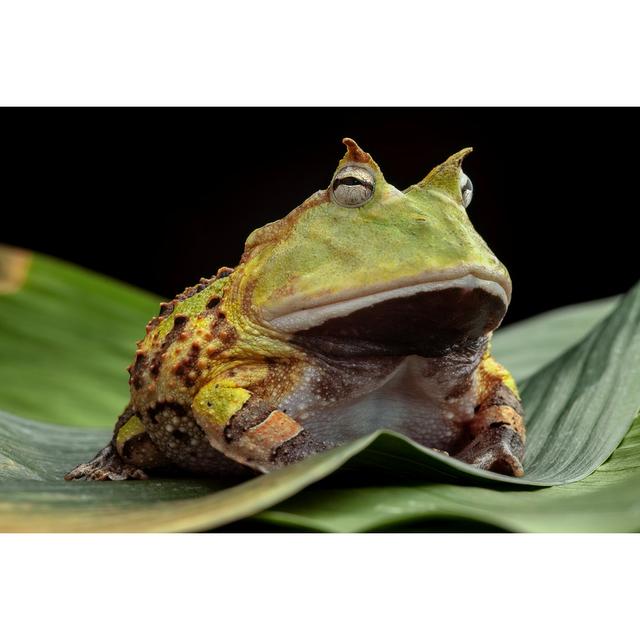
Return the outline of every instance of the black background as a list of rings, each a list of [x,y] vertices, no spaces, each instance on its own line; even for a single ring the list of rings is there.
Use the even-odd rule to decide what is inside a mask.
[[[3,168],[0,241],[45,252],[127,281],[168,298],[223,265],[235,266],[250,230],[283,216],[317,189],[326,187],[343,152],[342,137],[351,136],[378,161],[388,181],[402,189],[421,179],[431,168],[462,147],[474,146],[474,153],[465,160],[465,171],[474,182],[474,198],[468,212],[476,227],[511,272],[515,295],[506,323],[558,306],[625,292],[640,276],[636,236],[640,139],[637,109],[386,108],[78,109],[3,109],[1,113]]]

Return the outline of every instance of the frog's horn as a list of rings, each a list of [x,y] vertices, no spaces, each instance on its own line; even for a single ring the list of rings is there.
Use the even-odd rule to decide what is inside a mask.
[[[438,190],[444,192],[455,200],[461,202],[460,183],[459,184],[462,161],[474,149],[467,147],[449,157],[445,162],[433,168],[424,179],[406,191],[417,189],[429,189]]]
[[[358,163],[359,164],[366,164],[376,171],[379,171],[379,167],[372,158],[370,154],[366,152],[351,138],[345,137],[342,141],[347,148],[347,152],[346,153],[340,162],[338,168],[340,168],[346,164]]]
[[[371,157],[370,154],[362,150],[356,142],[352,138],[346,137],[341,142],[347,147],[347,151],[343,159],[350,162],[367,163],[371,161]]]

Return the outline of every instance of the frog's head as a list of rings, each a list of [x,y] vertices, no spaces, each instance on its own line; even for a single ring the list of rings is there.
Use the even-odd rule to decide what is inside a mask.
[[[463,149],[435,168],[420,182],[401,192],[386,181],[377,163],[352,140],[346,137],[347,153],[339,164],[327,189],[318,192],[283,219],[253,232],[247,241],[244,257],[247,304],[262,323],[301,342],[334,353],[416,353],[434,356],[458,345],[485,338],[500,324],[510,300],[511,284],[508,273],[473,227],[465,210],[471,199],[472,185],[460,166],[471,149]]]

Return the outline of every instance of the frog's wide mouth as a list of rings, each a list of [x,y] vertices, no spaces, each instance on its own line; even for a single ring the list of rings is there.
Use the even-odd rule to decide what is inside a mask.
[[[508,307],[510,296],[510,282],[506,279],[470,272],[451,278],[440,278],[393,287],[371,293],[367,292],[347,298],[281,313],[267,322],[274,328],[292,335],[295,342],[304,343],[321,350],[378,353],[440,353],[454,345],[466,343],[485,336],[498,327]]]

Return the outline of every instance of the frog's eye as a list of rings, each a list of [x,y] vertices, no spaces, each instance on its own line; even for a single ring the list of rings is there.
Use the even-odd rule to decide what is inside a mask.
[[[336,174],[331,186],[331,193],[334,201],[341,206],[346,207],[359,207],[363,205],[372,197],[375,187],[375,179],[372,173],[364,167],[356,166],[345,166]]]
[[[472,199],[473,193],[473,185],[469,177],[461,171],[460,174],[460,186],[462,198],[462,203],[465,208],[469,205]]]

